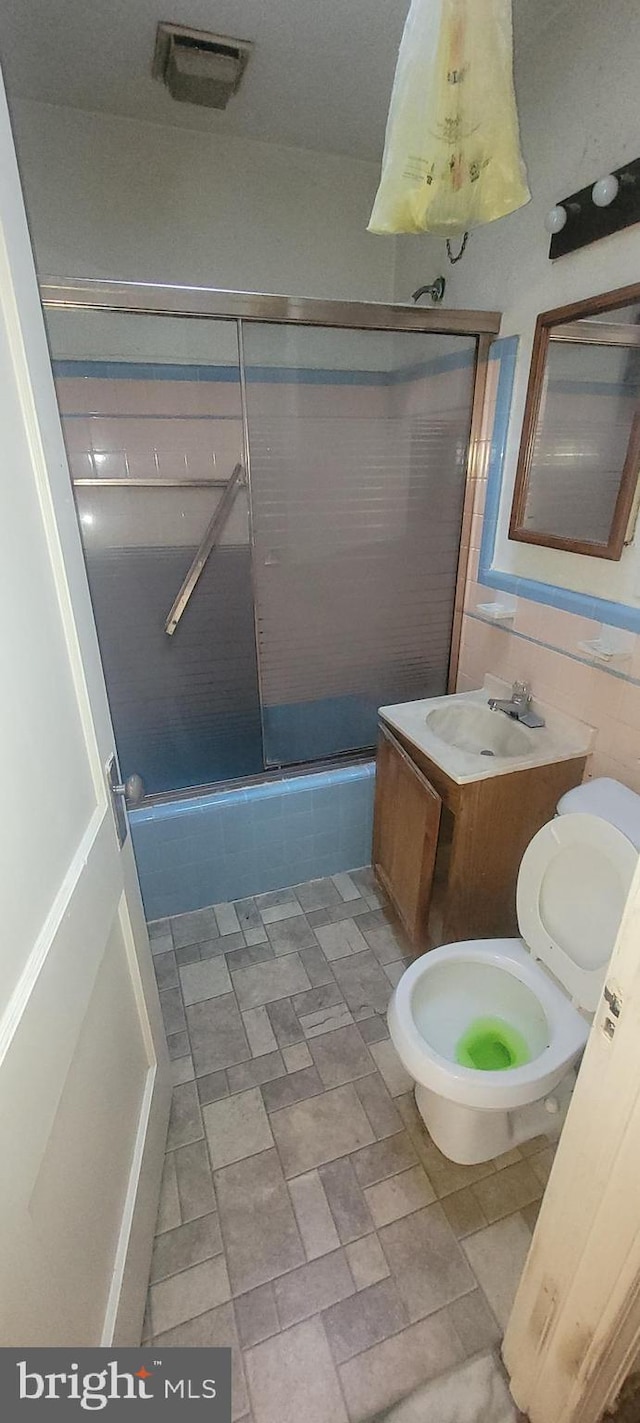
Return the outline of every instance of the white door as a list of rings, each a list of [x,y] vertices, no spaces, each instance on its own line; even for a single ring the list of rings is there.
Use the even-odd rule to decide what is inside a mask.
[[[533,1423],[596,1423],[613,1401],[628,1372],[640,1370],[640,865],[639,861],[609,969],[606,988],[598,1008],[506,1334],[503,1351],[515,1400]]]
[[[114,745],[9,121],[0,79],[0,1311],[0,1345],[139,1343],[169,1100],[166,1051],[130,837],[120,849],[104,769]]]

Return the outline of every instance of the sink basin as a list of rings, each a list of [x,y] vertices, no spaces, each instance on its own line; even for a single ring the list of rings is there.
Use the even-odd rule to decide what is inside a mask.
[[[459,702],[434,709],[426,716],[427,726],[434,734],[449,745],[472,755],[495,757],[520,757],[531,753],[533,732],[528,732],[501,712],[489,709],[486,705]]]

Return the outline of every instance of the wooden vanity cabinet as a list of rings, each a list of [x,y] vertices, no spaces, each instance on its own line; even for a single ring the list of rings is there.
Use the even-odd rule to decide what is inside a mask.
[[[583,780],[586,756],[458,784],[400,733],[379,722],[372,864],[380,883],[390,899],[417,953],[442,943],[471,938],[518,936],[515,900],[517,876],[523,853],[536,831],[553,817],[560,796]]]

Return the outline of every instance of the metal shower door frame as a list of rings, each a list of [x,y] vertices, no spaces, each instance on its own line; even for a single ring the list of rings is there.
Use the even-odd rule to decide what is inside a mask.
[[[476,355],[452,625],[447,688],[455,691],[470,548],[470,538],[477,482],[484,469],[486,452],[482,434],[490,346],[500,330],[501,312],[458,309],[454,310],[372,302],[335,301],[198,287],[78,278],[43,277],[40,282],[41,299],[45,310],[96,311],[201,320],[206,318],[231,321],[236,325],[242,417],[245,479],[247,489],[255,647],[264,770],[270,772],[264,760],[265,746],[264,705],[258,632],[250,445],[248,425],[243,333],[244,322],[312,326],[346,329],[464,336],[476,339]],[[100,485],[119,484],[133,486],[137,481],[103,479]],[[355,748],[347,754],[356,757],[366,748]],[[219,486],[223,481],[205,481]]]

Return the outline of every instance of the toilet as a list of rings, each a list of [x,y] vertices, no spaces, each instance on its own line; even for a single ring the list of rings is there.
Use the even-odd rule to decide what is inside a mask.
[[[599,999],[640,849],[640,797],[614,781],[603,778],[572,790],[560,801],[557,816],[537,833],[525,851],[518,875],[516,901],[520,938],[472,940],[445,945],[422,956],[405,971],[393,994],[388,1013],[390,1035],[402,1063],[415,1082],[416,1104],[434,1142],[449,1159],[464,1165],[492,1159],[541,1133],[559,1134],[567,1112],[579,1062]]]

